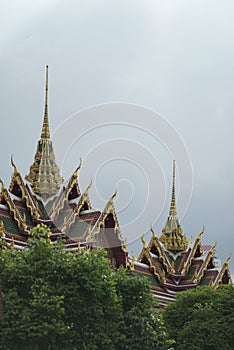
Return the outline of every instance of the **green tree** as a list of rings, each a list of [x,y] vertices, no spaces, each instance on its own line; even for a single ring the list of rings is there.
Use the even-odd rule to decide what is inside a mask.
[[[46,227],[41,225],[32,230],[28,248],[23,250],[5,249],[0,250],[0,278],[2,282],[2,291],[4,310],[4,317],[0,324],[0,349],[9,350],[45,350],[70,349],[92,350],[99,349],[105,350],[126,349],[168,349],[167,340],[163,326],[153,312],[152,297],[149,291],[149,286],[141,279],[130,276],[123,270],[115,272],[111,269],[105,251],[98,250],[94,251],[87,250],[77,253],[68,252],[61,242],[55,245],[51,243],[50,232]]]
[[[163,350],[172,349],[171,346],[174,342],[169,340],[159,312],[154,310],[157,303],[154,299],[153,295],[150,290],[148,282],[143,278],[131,276],[126,276],[126,272],[123,268],[115,277],[117,282],[117,293],[121,301],[124,318],[121,326],[121,333],[124,335],[123,340],[118,347],[119,350],[147,350],[158,349]]]
[[[221,350],[229,350],[233,349],[234,339],[233,331],[234,325],[234,289],[231,284],[226,286],[221,286],[216,290],[211,287],[199,287],[195,289],[184,292],[178,295],[176,302],[167,306],[163,311],[163,316],[166,328],[170,336],[174,338],[176,342],[175,349],[180,350],[190,349],[191,350]]]

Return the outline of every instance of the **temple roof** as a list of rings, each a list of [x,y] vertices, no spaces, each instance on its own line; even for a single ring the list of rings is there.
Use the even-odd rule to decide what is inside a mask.
[[[0,235],[2,242],[5,242],[6,246],[21,249],[27,245],[27,241],[30,236],[30,230],[39,224],[46,225],[52,232],[51,239],[55,244],[61,236],[65,241],[65,247],[70,250],[75,251],[84,248],[96,248],[101,247],[106,249],[116,265],[125,264],[127,254],[125,248],[113,203],[114,196],[109,200],[103,211],[93,209],[89,197],[89,190],[92,184],[92,180],[83,192],[80,189],[78,181],[78,175],[82,164],[81,160],[68,181],[64,182],[57,165],[50,135],[48,116],[48,66],[46,66],[45,100],[44,115],[40,140],[38,142],[33,164],[31,165],[29,173],[24,180],[15,164],[12,155],[11,162],[13,168],[13,172],[9,188],[8,190],[0,179],[1,188],[0,197]],[[102,235],[108,232],[108,236]],[[110,222],[113,227],[110,227]]]
[[[175,160],[173,164],[172,191],[169,214],[159,239],[151,226],[152,237],[148,245],[142,236],[143,247],[137,262],[134,256],[129,258],[126,243],[123,239],[114,204],[116,192],[111,196],[103,210],[93,210],[89,197],[89,191],[92,181],[83,192],[79,187],[78,178],[81,162],[76,168],[68,181],[64,182],[57,165],[50,135],[48,116],[48,65],[46,68],[45,108],[41,136],[38,142],[35,157],[25,182],[11,157],[13,172],[9,188],[8,190],[0,178],[1,187],[0,196],[0,243],[9,248],[24,249],[27,245],[27,241],[30,236],[30,230],[39,224],[46,225],[52,233],[50,238],[55,245],[60,237],[65,240],[65,248],[71,251],[76,251],[82,249],[105,248],[109,258],[117,269],[121,264],[129,269],[134,273],[149,280],[153,294],[159,299],[161,307],[175,300],[176,293],[189,288],[194,288],[199,285],[212,285],[217,287],[221,284],[231,283],[231,277],[228,265],[230,257],[228,257],[222,267],[217,266],[214,254],[216,245],[202,246],[201,237],[204,232],[204,227],[193,242],[188,242],[179,222],[177,214],[175,188],[175,177],[176,173]]]
[[[215,253],[216,244],[210,246],[208,250],[201,245],[201,236],[204,232],[204,228],[198,235],[194,242],[190,242],[184,251],[173,252],[166,249],[163,243],[160,242],[152,228],[151,227],[152,236],[148,246],[142,236],[143,247],[137,262],[130,264],[133,272],[144,275],[150,282],[152,291],[159,300],[161,307],[175,300],[176,293],[192,288],[195,288],[199,285],[210,285],[216,288],[221,284],[225,284],[232,283],[230,272],[228,266],[229,256],[221,268],[216,264]]]
[[[180,225],[177,214],[175,188],[175,173],[176,175],[175,161],[173,161],[172,193],[168,218],[159,239],[152,227],[150,228],[152,236],[148,245],[142,235],[143,246],[137,261],[132,257],[127,265],[131,271],[148,279],[151,285],[151,290],[158,299],[160,308],[175,300],[176,293],[183,291],[190,288],[195,288],[199,285],[211,285],[216,288],[221,284],[225,284],[232,283],[231,276],[228,266],[229,256],[221,268],[216,262],[215,253],[216,244],[202,247],[201,238],[205,230],[204,226],[194,241],[188,242]]]

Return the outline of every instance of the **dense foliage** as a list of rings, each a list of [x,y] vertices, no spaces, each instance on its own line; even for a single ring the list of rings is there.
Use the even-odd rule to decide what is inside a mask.
[[[13,349],[36,350],[56,349],[69,350],[81,349],[90,350],[99,349],[103,350],[158,349],[165,350],[170,347],[161,320],[155,316],[152,306],[153,302],[149,287],[145,280],[131,276],[121,268],[117,273],[110,268],[109,262],[104,251],[92,251],[88,250],[77,253],[66,252],[61,242],[54,246],[49,239],[50,232],[46,227],[38,226],[31,231],[32,236],[28,248],[20,251],[15,249],[6,249],[2,246],[0,257],[0,273],[4,312],[3,319],[0,323],[0,349],[9,350]]]
[[[176,350],[232,350],[234,346],[234,287],[231,285],[223,285],[216,290],[211,287],[200,287],[179,294],[176,302],[167,306],[163,311],[164,321],[169,335],[175,339],[176,343],[174,346]]]

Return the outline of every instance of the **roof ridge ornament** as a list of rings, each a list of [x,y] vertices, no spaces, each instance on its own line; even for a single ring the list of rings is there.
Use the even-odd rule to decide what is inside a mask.
[[[14,162],[13,155],[12,153],[11,156],[11,165],[13,166],[15,174],[19,174],[19,171]]]

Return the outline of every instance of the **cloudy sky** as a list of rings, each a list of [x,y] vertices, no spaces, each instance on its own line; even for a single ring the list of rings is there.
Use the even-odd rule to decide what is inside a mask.
[[[212,244],[217,240],[217,254],[223,261],[234,249],[233,217],[234,175],[233,140],[234,122],[233,114],[234,100],[234,1],[196,0],[132,0],[38,1],[10,1],[1,1],[0,22],[1,122],[0,175],[5,182],[9,183],[11,173],[10,156],[13,152],[18,169],[25,175],[33,160],[36,143],[40,134],[43,113],[45,64],[49,64],[50,72],[49,110],[51,131],[55,130],[71,116],[92,106],[114,102],[124,102],[141,106],[158,112],[174,130],[174,136],[180,135],[190,156],[193,172],[193,189],[191,202],[187,211],[179,207],[179,213],[183,218],[181,224],[189,239],[196,236],[205,223],[206,231],[203,237],[204,244]],[[134,210],[142,213],[140,207],[147,207],[147,190],[155,194],[155,208],[162,202],[162,210],[153,220],[144,208],[144,220],[149,221],[148,226],[152,223],[159,235],[167,215],[170,184],[172,154],[166,154],[161,142],[154,142],[139,129],[127,127],[127,116],[125,128],[122,121],[115,128],[111,125],[88,132],[77,142],[78,148],[73,148],[66,159],[63,173],[66,178],[77,163],[80,156],[84,158],[91,148],[99,145],[100,158],[95,154],[95,164],[100,159],[99,178],[91,193],[91,199],[94,205],[98,204],[96,189],[106,202],[122,179],[119,196],[128,202],[128,212],[120,204],[119,215],[121,225],[129,214],[134,222]],[[144,154],[139,151],[139,159],[130,163],[128,149],[130,144],[139,141],[141,147],[150,148],[150,154],[157,158],[155,185],[166,178],[164,186],[146,187],[155,168],[144,169],[140,159]],[[104,146],[106,140],[117,140],[116,132],[128,144],[119,144],[112,147],[126,149],[127,156],[115,154],[116,159],[106,165],[104,155],[110,156]],[[91,167],[85,166],[85,161],[81,173],[81,186],[83,190],[89,183]],[[180,172],[180,190],[187,185]],[[139,251],[139,243],[135,242],[130,249]],[[85,125],[86,119],[80,116],[80,124]],[[142,234],[135,225],[136,236]],[[231,266],[233,272],[234,266],[232,257]],[[77,136],[81,132],[77,126]],[[149,180],[145,184],[142,177]]]

